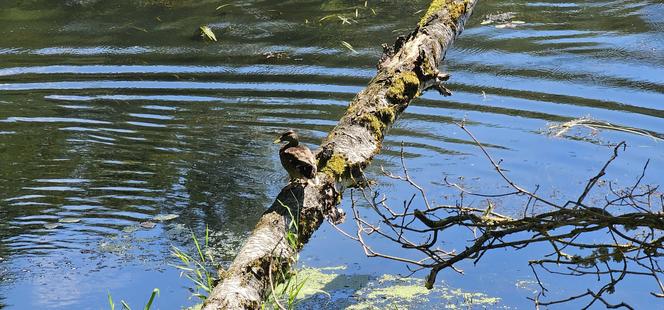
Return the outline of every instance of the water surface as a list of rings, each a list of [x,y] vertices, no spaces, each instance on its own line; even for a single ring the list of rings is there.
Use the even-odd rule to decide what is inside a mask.
[[[91,0],[1,2],[0,7],[0,304],[8,308],[105,309],[107,294],[140,306],[155,286],[161,289],[158,305],[162,310],[190,305],[190,283],[168,264],[170,246],[191,247],[187,228],[200,234],[209,226],[222,260],[228,261],[286,180],[278,160],[274,136],[290,127],[297,130],[309,146],[317,146],[342,115],[348,102],[372,78],[383,44],[415,26],[428,1],[360,1],[240,1],[216,11],[219,1]],[[376,168],[398,169],[400,145],[403,141],[409,169],[438,202],[445,202],[441,179],[463,177],[475,188],[493,189],[502,186],[475,146],[454,123],[467,118],[470,128],[497,158],[503,158],[511,176],[525,186],[539,185],[550,193],[576,193],[610,155],[607,145],[627,139],[629,148],[610,169],[609,180],[632,182],[647,159],[651,160],[647,182],[664,184],[664,144],[654,139],[618,131],[603,131],[591,137],[582,133],[553,138],[545,133],[548,124],[587,116],[664,138],[664,6],[659,0],[639,1],[514,2],[506,1],[481,1],[465,32],[448,53],[445,69],[451,72],[453,96],[446,99],[432,92],[415,101],[386,137],[384,148],[370,172],[396,201],[412,192],[408,187],[381,177]],[[532,278],[526,263],[533,252],[497,252],[475,267],[465,266],[466,276],[445,272],[439,279],[453,286],[502,298],[503,306],[529,309],[528,292],[514,284]],[[365,258],[362,249],[325,224],[301,254],[303,264],[314,266],[349,266],[347,272],[372,275],[407,272],[402,264]],[[642,289],[653,285],[634,281],[616,295],[646,309],[656,302]],[[503,28],[480,24],[485,14],[512,11],[523,24]],[[178,219],[135,231],[138,224],[161,214],[178,214]],[[200,25],[210,25],[220,42],[206,42],[197,34]],[[584,281],[557,286],[561,295],[583,287]],[[355,52],[341,45],[341,40],[352,44]],[[352,19],[347,24],[338,15]]]

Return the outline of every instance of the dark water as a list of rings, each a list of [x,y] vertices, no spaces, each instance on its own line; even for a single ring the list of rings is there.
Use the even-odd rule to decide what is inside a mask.
[[[306,143],[316,146],[342,115],[347,103],[373,76],[381,45],[414,26],[428,1],[369,1],[366,9],[362,1],[242,1],[215,11],[222,2],[200,0],[62,1],[0,1],[0,277],[0,304],[12,309],[49,308],[62,309],[107,308],[106,293],[139,306],[154,287],[160,288],[159,309],[174,309],[191,304],[188,281],[169,265],[169,246],[188,246],[187,227],[200,234],[207,225],[214,234],[213,243],[224,251],[220,258],[228,261],[285,180],[272,139],[286,128],[297,128]],[[491,189],[501,185],[479,152],[453,122],[468,119],[471,130],[501,158],[512,177],[528,187],[538,183],[550,193],[575,193],[608,156],[607,144],[628,140],[629,148],[610,170],[609,180],[632,182],[647,159],[652,159],[646,182],[664,184],[664,141],[609,129],[589,138],[581,133],[555,138],[545,133],[548,124],[585,116],[642,131],[664,139],[664,5],[659,0],[642,1],[530,2],[482,1],[468,27],[447,57],[446,69],[454,74],[450,86],[456,94],[448,99],[430,92],[413,104],[386,139],[384,152],[373,165],[397,169],[399,145],[403,140],[410,170],[440,203],[441,178],[465,176],[473,187]],[[516,280],[532,278],[525,263],[532,252],[498,252],[476,267],[466,266],[466,276],[445,272],[439,277],[453,286],[502,298],[505,306],[530,309],[529,293],[515,286]],[[350,265],[349,272],[374,274],[406,272],[402,264],[366,259],[360,248],[325,225],[302,254],[304,264],[316,266]],[[644,308],[657,303],[644,290],[656,284],[636,279],[616,295]],[[515,11],[516,28],[495,28],[495,24],[480,25],[484,14]],[[160,214],[176,214],[180,217],[151,229],[132,229]],[[198,38],[197,27],[208,24],[220,40],[210,44]],[[379,178],[384,187],[396,197],[411,193],[405,186]],[[583,285],[576,281],[554,287],[563,294]],[[350,42],[357,53],[345,48],[340,41]],[[345,25],[337,14],[354,19]]]

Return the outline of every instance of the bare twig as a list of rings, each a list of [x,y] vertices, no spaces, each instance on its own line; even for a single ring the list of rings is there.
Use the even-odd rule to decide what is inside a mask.
[[[529,260],[529,265],[540,288],[533,300],[536,308],[584,299],[588,300],[584,310],[598,302],[609,308],[633,308],[625,302],[611,303],[606,298],[626,276],[652,278],[657,285],[658,292],[649,292],[654,297],[664,297],[664,285],[660,280],[664,275],[658,261],[664,254],[664,228],[663,197],[657,186],[642,185],[648,165],[644,165],[640,175],[631,186],[619,189],[609,181],[609,192],[603,201],[594,201],[592,206],[585,202],[603,180],[608,168],[626,148],[624,141],[615,146],[610,157],[587,182],[577,197],[557,202],[538,195],[539,185],[531,192],[513,180],[462,122],[459,126],[474,141],[495,171],[511,190],[505,193],[491,194],[471,192],[460,185],[446,180],[444,184],[458,191],[459,199],[455,204],[434,206],[430,203],[425,190],[414,181],[407,168],[401,147],[401,174],[382,171],[389,178],[406,183],[417,192],[404,201],[401,208],[390,207],[387,198],[382,196],[369,184],[359,190],[363,200],[378,217],[378,222],[371,221],[361,214],[356,195],[351,194],[353,218],[358,230],[352,235],[341,230],[345,235],[361,244],[367,256],[384,258],[407,263],[411,272],[429,270],[426,285],[430,289],[434,284],[438,273],[447,268],[462,272],[455,264],[468,260],[476,264],[491,250],[506,248],[518,250],[537,243],[549,244],[551,252],[538,259]],[[604,284],[597,290],[588,289],[576,295],[556,300],[542,300],[548,290],[540,279],[538,268],[553,274],[578,277],[593,276]],[[420,252],[420,258],[409,258],[375,251],[364,236],[376,234],[393,242],[403,248]],[[444,241],[439,237],[456,228],[466,228],[472,235],[462,251],[441,248]],[[495,211],[495,199],[509,197],[523,199],[523,210],[517,219]],[[483,197],[486,207],[469,206],[464,203],[464,195]],[[604,231],[611,238],[600,242],[581,237]],[[535,205],[548,206],[536,210]]]

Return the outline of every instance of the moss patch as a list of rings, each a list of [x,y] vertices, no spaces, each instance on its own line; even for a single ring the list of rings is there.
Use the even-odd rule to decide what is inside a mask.
[[[424,16],[420,19],[419,25],[422,26],[431,18],[431,16],[437,12],[442,9],[442,7],[446,5],[447,1],[445,0],[433,0]]]
[[[378,110],[377,109],[377,114],[380,118],[383,123],[385,124],[389,124],[393,123],[396,117],[396,114],[393,108],[389,107],[385,107]]]
[[[375,138],[381,138],[383,134],[383,130],[384,130],[386,126],[378,117],[371,113],[367,113],[358,118],[359,122],[369,129],[370,129],[373,134]]]
[[[468,0],[461,1],[449,0],[433,0],[424,16],[420,19],[419,26],[424,26],[435,13],[446,7],[449,13],[451,19],[455,24],[461,16],[466,13],[467,3],[468,5]]]
[[[346,168],[346,160],[343,155],[336,153],[326,162],[325,167],[322,167],[320,171],[326,174],[335,179],[339,179],[344,172]]]
[[[460,2],[452,1],[448,2],[448,9],[450,16],[450,17],[454,23],[457,23],[460,17],[466,13],[467,6],[469,1],[465,0]]]
[[[420,67],[424,76],[428,78],[431,78],[436,77],[439,72],[438,69],[432,66],[428,59],[424,58]]]
[[[378,139],[382,138],[383,132],[389,124],[393,123],[396,117],[396,113],[392,107],[385,107],[379,109],[374,112],[369,112],[362,115],[358,120],[362,124],[367,128],[370,129],[374,136]]]
[[[420,81],[416,73],[409,71],[400,73],[392,83],[388,89],[386,96],[389,100],[396,104],[404,103],[405,102],[416,97],[419,91]]]

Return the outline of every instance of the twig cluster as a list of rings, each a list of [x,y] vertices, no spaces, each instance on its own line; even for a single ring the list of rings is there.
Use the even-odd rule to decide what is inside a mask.
[[[538,258],[528,261],[540,289],[536,296],[531,298],[537,307],[557,304],[587,298],[584,309],[598,302],[609,308],[633,308],[625,302],[611,303],[606,299],[628,275],[653,279],[655,290],[649,294],[664,299],[663,271],[659,261],[664,254],[664,197],[657,186],[642,184],[648,166],[647,162],[633,185],[620,189],[603,179],[608,168],[626,146],[624,141],[614,147],[612,154],[596,175],[589,179],[579,195],[561,203],[538,195],[538,185],[531,192],[512,180],[464,124],[459,124],[479,148],[509,189],[505,193],[490,194],[473,192],[461,185],[445,180],[445,184],[459,193],[459,198],[454,205],[432,205],[424,189],[414,181],[405,165],[402,146],[401,155],[402,173],[398,175],[383,171],[387,177],[408,183],[417,193],[397,208],[388,205],[386,197],[382,196],[368,183],[364,188],[351,192],[353,217],[357,230],[351,234],[339,229],[346,236],[360,242],[367,256],[385,258],[406,263],[412,273],[423,270],[428,271],[426,286],[432,288],[440,271],[448,268],[463,273],[456,265],[463,261],[471,261],[476,265],[489,250],[510,248],[517,250],[540,243],[551,249]],[[604,285],[597,290],[588,289],[576,295],[557,300],[545,300],[548,290],[538,274],[542,271],[567,276],[593,276]],[[419,254],[406,256],[388,254],[378,250],[368,242],[370,235],[378,235]],[[460,228],[468,232],[471,236],[462,250],[445,249],[442,236],[451,235]],[[499,199],[512,198],[522,202],[517,216],[509,216],[495,211]],[[587,202],[599,184],[608,184],[608,193],[601,199]],[[370,220],[361,214],[360,201],[365,202],[378,217],[378,221]],[[480,197],[483,206],[475,207],[463,201],[466,196]]]

